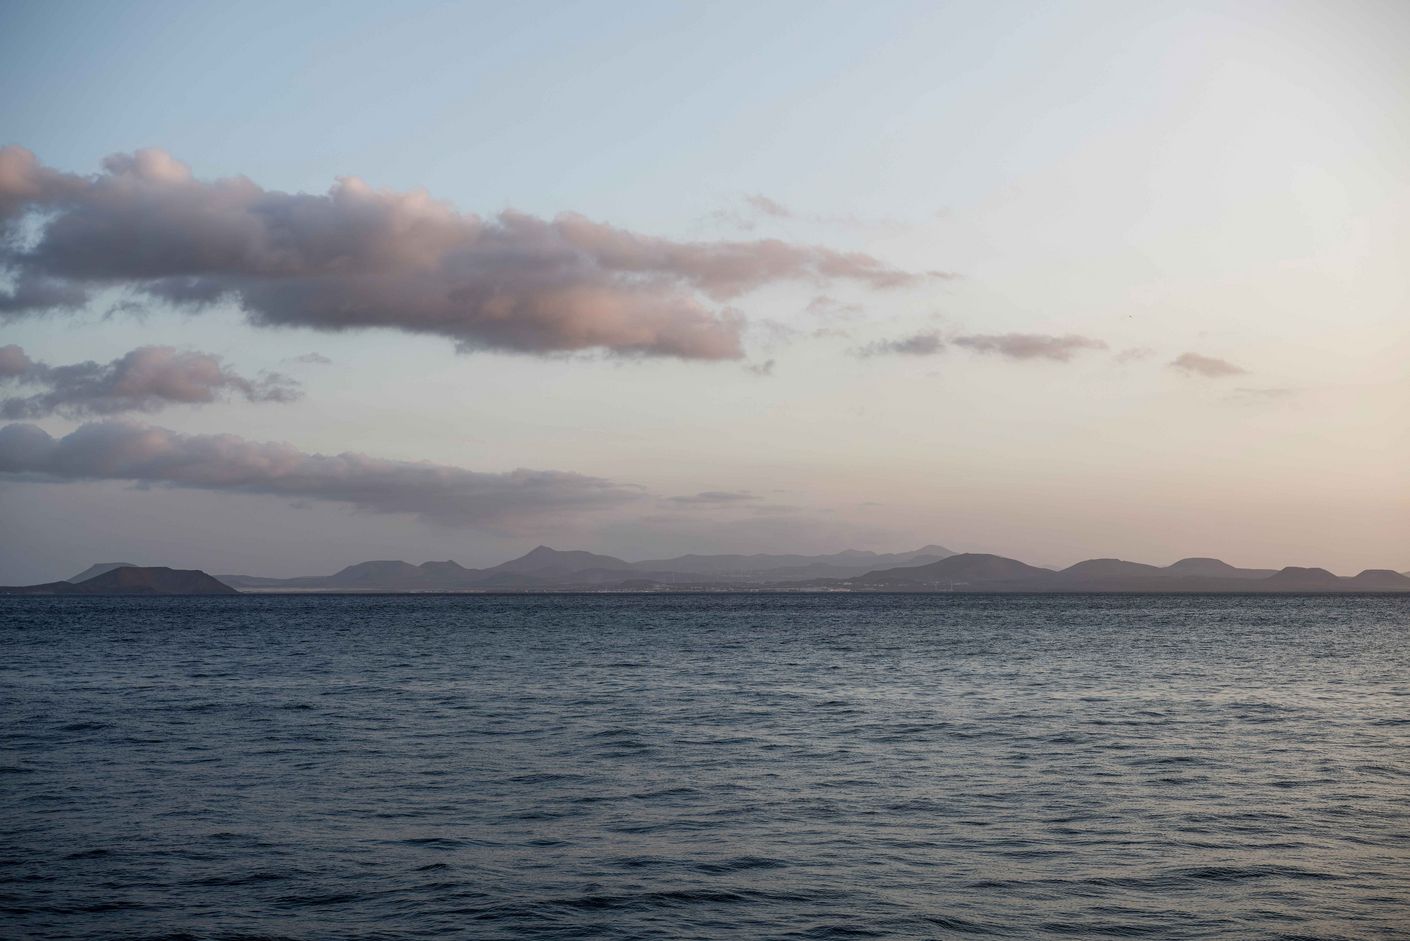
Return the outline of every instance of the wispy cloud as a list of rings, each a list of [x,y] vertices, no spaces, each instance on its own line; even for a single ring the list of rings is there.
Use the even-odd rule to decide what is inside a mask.
[[[75,309],[93,289],[117,286],[195,312],[224,299],[240,304],[253,323],[334,331],[385,328],[450,337],[463,350],[488,349],[540,354],[582,350],[706,360],[740,358],[742,317],[724,304],[763,286],[795,280],[819,284],[842,281],[882,290],[919,284],[930,275],[899,270],[869,255],[774,239],[690,242],[647,236],[565,212],[550,221],[510,210],[487,218],[461,212],[421,191],[402,193],[374,189],[357,178],[342,178],[323,196],[266,190],[244,177],[204,182],[164,151],[150,149],[109,157],[94,178],[45,168],[27,149],[0,147],[0,237],[0,266],[12,284],[0,292],[0,315]],[[14,238],[24,228],[32,237]]]
[[[734,505],[751,502],[759,499],[749,491],[740,491],[705,491],[693,495],[677,496],[666,498],[665,502],[679,506],[711,506]]]
[[[777,201],[764,195],[756,193],[744,196],[744,201],[749,207],[761,214],[778,218],[791,218],[794,214],[788,207]]]
[[[266,373],[253,379],[239,375],[214,354],[162,346],[140,347],[104,365],[93,361],[54,366],[31,359],[18,345],[0,347],[0,385],[23,385],[40,391],[0,398],[0,417],[11,419],[39,418],[55,414],[70,417],[156,411],[172,405],[210,403],[224,398],[239,397],[254,402],[287,402],[301,397],[297,382],[277,373]]]
[[[1292,387],[1240,387],[1232,391],[1225,396],[1226,400],[1234,404],[1249,405],[1279,401],[1294,397],[1299,394],[1302,390]]]
[[[1107,345],[1104,341],[1084,336],[1072,334],[1058,336],[1041,334],[1008,333],[988,335],[977,334],[957,337],[953,340],[954,344],[980,353],[996,355],[1017,360],[1043,359],[1061,362],[1069,362],[1078,352],[1106,349]]]
[[[861,356],[895,355],[930,356],[944,353],[950,345],[968,349],[976,352],[1018,360],[1034,360],[1041,359],[1066,362],[1079,352],[1106,348],[1106,344],[1100,340],[1072,334],[1060,336],[1014,333],[990,335],[976,334],[956,336],[947,339],[938,331],[926,331],[899,338],[875,341],[854,351]]]
[[[762,377],[772,376],[776,366],[776,360],[771,358],[759,363],[752,363],[745,366],[746,371],[755,376]]]
[[[1224,359],[1185,351],[1169,363],[1171,367],[1190,375],[1211,378],[1222,378],[1245,374],[1247,370]]]
[[[1119,363],[1124,364],[1144,360],[1149,358],[1155,354],[1155,350],[1149,347],[1130,347],[1122,349],[1115,354],[1114,359]]]
[[[505,473],[483,473],[449,465],[380,459],[357,453],[330,455],[303,452],[288,444],[255,442],[233,435],[185,434],[135,422],[112,420],[86,424],[64,437],[55,438],[33,424],[13,424],[0,427],[0,474],[58,481],[114,480],[220,492],[268,495],[293,500],[337,502],[366,512],[414,515],[428,521],[451,526],[478,526],[509,531],[521,524],[545,518],[620,506],[641,497],[640,489],[574,473],[520,469]]]
[[[916,227],[915,223],[892,217],[866,217],[855,214],[828,214],[799,211],[772,197],[759,193],[750,193],[737,197],[732,205],[711,212],[706,219],[712,223],[731,227],[744,231],[755,231],[762,223],[790,221],[812,226],[897,232]],[[957,277],[953,272],[931,272],[932,275],[948,278]]]
[[[923,356],[936,355],[945,351],[945,343],[938,332],[922,332],[904,337],[887,340],[879,340],[866,345],[855,351],[857,355],[865,357],[888,355]]]
[[[830,321],[851,320],[865,313],[865,309],[861,304],[841,302],[832,297],[825,295],[817,295],[810,300],[805,309],[808,314]]]

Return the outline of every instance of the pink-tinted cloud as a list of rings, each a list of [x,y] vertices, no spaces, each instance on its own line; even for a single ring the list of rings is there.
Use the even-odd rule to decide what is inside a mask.
[[[289,444],[256,442],[232,435],[185,434],[119,419],[86,424],[64,437],[55,438],[33,424],[13,424],[0,427],[0,474],[58,481],[115,480],[192,489],[340,503],[367,512],[414,515],[447,526],[478,526],[505,531],[533,521],[618,506],[639,498],[640,490],[595,477],[555,471],[516,470],[505,473],[483,473],[449,465],[380,459],[357,453],[330,455],[303,452]]]
[[[0,226],[11,236],[27,225],[34,237],[0,240],[0,266],[13,286],[0,290],[0,316],[73,309],[95,288],[122,287],[195,311],[222,299],[239,303],[253,323],[332,330],[387,328],[449,337],[461,348],[543,353],[597,349],[619,354],[726,360],[741,357],[742,317],[724,304],[765,285],[793,281],[821,284],[847,280],[876,290],[916,285],[928,276],[898,270],[869,255],[777,240],[686,242],[642,235],[565,212],[549,221],[510,210],[488,218],[460,212],[420,191],[400,193],[374,189],[356,178],[342,178],[323,196],[266,190],[245,178],[197,181],[186,167],[159,149],[110,156],[94,178],[62,173],[43,166],[26,149],[0,148]]]
[[[232,396],[255,402],[287,402],[300,396],[297,382],[274,372],[252,379],[239,375],[214,354],[157,346],[140,347],[105,365],[93,361],[56,366],[32,360],[19,346],[0,347],[0,385],[17,385],[39,390],[26,395],[13,395],[0,400],[0,417],[11,419],[38,418],[54,414],[70,417],[109,415],[132,411],[151,412],[171,405],[208,403]]]
[[[1107,349],[1107,344],[1101,340],[1073,334],[1059,336],[1040,334],[1009,333],[992,335],[972,335],[956,337],[953,341],[955,345],[978,352],[1020,360],[1045,359],[1067,363],[1076,354],[1083,351]]]
[[[1221,378],[1245,374],[1247,370],[1224,359],[1189,352],[1181,354],[1168,365],[1189,375],[1211,378]]]
[[[945,353],[950,344],[978,352],[1018,360],[1044,359],[1063,362],[1069,361],[1076,353],[1084,350],[1105,349],[1107,344],[1099,340],[1077,335],[1056,336],[1039,334],[964,335],[946,339],[939,331],[928,331],[897,339],[876,341],[858,350],[858,355],[869,356],[892,354],[918,356],[927,356]]]

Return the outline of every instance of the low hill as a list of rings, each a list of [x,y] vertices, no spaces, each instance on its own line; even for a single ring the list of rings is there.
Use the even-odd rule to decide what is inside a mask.
[[[15,594],[54,595],[234,595],[238,591],[200,570],[180,570],[163,567],[120,566],[79,582],[62,581],[38,585],[0,588],[0,592]]]
[[[670,558],[645,560],[633,564],[633,571],[702,576],[717,580],[748,582],[798,582],[823,578],[846,578],[885,568],[922,565],[941,560],[956,554],[943,546],[932,544],[911,551],[895,553],[879,553],[861,550],[846,550],[835,553],[818,555],[786,554],[689,554]]]
[[[932,563],[920,566],[892,568],[868,573],[852,580],[856,584],[871,586],[926,587],[956,587],[989,583],[1016,582],[1050,577],[1055,574],[1050,570],[1038,568],[1016,560],[991,554],[963,553]]]
[[[1370,590],[1410,590],[1410,577],[1387,569],[1368,569],[1349,579],[1344,580],[1359,588]]]
[[[1345,587],[1342,579],[1324,568],[1311,567],[1288,566],[1260,581],[1261,585],[1276,589],[1306,590],[1333,589]]]
[[[76,583],[84,581],[118,568],[129,567],[136,567],[136,563],[125,562],[107,563],[98,563],[90,566],[82,572],[64,580],[72,583]]]
[[[353,564],[327,576],[310,576],[280,579],[239,575],[221,575],[222,579],[239,588],[272,590],[361,591],[438,591],[462,589],[476,586],[484,572],[466,568],[452,561],[428,562],[418,565],[396,560],[380,560]]]
[[[1163,568],[1162,573],[1170,576],[1185,577],[1245,578],[1265,578],[1276,573],[1271,569],[1245,569],[1236,567],[1217,558],[1194,557],[1182,559]]]
[[[343,586],[352,588],[383,584],[413,584],[425,581],[426,573],[419,567],[403,561],[393,560],[375,560],[349,566],[330,576],[329,580]]]
[[[1056,574],[1055,580],[1066,581],[1074,581],[1098,578],[1160,576],[1164,570],[1155,566],[1142,563],[1130,562],[1113,558],[1085,560],[1063,569]]]
[[[559,551],[544,545],[539,545],[525,555],[485,570],[486,575],[502,573],[532,575],[542,577],[561,576],[588,570],[610,570],[627,571],[632,569],[632,564],[615,557],[579,550]]]

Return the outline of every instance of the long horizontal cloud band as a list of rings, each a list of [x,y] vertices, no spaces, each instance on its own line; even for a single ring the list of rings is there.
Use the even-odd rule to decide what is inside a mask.
[[[640,498],[640,489],[581,474],[521,469],[503,473],[484,473],[446,465],[380,459],[357,453],[326,455],[303,452],[288,444],[254,442],[234,435],[193,435],[118,419],[86,424],[58,439],[31,423],[0,426],[0,474],[61,481],[118,480],[204,490],[334,502],[377,513],[412,514],[440,524],[512,530],[515,524],[543,517],[615,507]]]
[[[108,157],[101,175],[87,177],[53,171],[22,147],[0,147],[0,226],[6,226],[0,257],[12,287],[0,290],[0,316],[78,308],[93,287],[122,286],[192,309],[230,297],[257,323],[334,330],[382,327],[449,337],[462,346],[537,353],[598,349],[619,353],[722,360],[741,356],[741,317],[722,304],[757,288],[780,281],[851,281],[875,288],[905,287],[927,276],[897,270],[868,255],[780,241],[682,242],[642,235],[566,213],[548,221],[510,210],[491,218],[462,213],[424,193],[379,191],[354,178],[341,178],[325,196],[265,190],[244,177],[201,182],[182,164],[158,149]]]
[[[1009,333],[1005,334],[973,334],[954,337],[947,342],[977,353],[993,355],[1015,360],[1046,360],[1066,362],[1082,351],[1107,349],[1105,341],[1074,334],[1060,335]],[[947,340],[935,331],[929,331],[896,339],[876,341],[856,351],[862,356],[890,355],[931,356],[946,352]]]
[[[92,361],[54,366],[32,359],[17,345],[0,346],[0,391],[18,387],[38,390],[26,395],[10,395],[0,399],[0,418],[11,419],[39,418],[54,414],[72,417],[115,414],[134,411],[151,412],[172,405],[210,403],[224,397],[241,397],[252,402],[287,402],[301,397],[297,382],[278,373],[266,373],[253,379],[237,374],[216,354],[157,346],[139,347],[105,365]]]

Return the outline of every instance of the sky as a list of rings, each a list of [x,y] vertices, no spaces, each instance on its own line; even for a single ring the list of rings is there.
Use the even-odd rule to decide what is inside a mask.
[[[1161,563],[1199,554],[1243,565],[1410,569],[1410,7],[1403,3],[356,3],[89,3],[7,1],[0,8],[0,584],[63,578],[99,560],[260,575],[322,574],[367,558],[494,564],[543,543],[640,559],[689,552],[897,551],[931,543],[1058,566],[1097,556]]]

